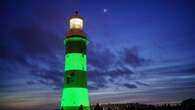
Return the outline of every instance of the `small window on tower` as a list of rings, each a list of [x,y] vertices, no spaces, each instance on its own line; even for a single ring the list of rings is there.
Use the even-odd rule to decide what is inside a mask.
[[[68,85],[70,82],[70,78],[68,76],[66,82]]]

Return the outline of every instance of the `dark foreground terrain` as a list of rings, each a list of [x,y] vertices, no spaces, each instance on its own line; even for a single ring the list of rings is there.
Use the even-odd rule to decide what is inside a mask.
[[[172,105],[168,104],[160,105],[150,105],[135,103],[119,104],[104,104],[100,105],[98,104],[91,107],[92,109],[93,110],[195,110],[195,100],[191,98],[183,101],[179,104]]]
[[[118,104],[100,104],[102,105],[98,104],[94,105],[91,106],[91,110],[195,110],[195,99],[190,98],[190,99],[185,100],[178,104],[170,105],[171,104],[155,105],[150,105],[144,104],[134,103]],[[84,110],[86,109],[78,108],[78,110]]]

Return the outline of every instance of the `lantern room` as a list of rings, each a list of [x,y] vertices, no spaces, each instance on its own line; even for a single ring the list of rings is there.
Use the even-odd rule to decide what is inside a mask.
[[[74,16],[71,16],[69,20],[69,26],[70,30],[75,29],[77,29],[82,30],[83,28],[83,18],[80,16],[79,16],[77,11],[76,11]]]

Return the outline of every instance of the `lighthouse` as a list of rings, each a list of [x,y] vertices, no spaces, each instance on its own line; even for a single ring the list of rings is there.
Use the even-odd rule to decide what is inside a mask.
[[[71,16],[69,19],[69,29],[65,36],[64,41],[66,50],[65,57],[65,63],[64,72],[65,70],[64,79],[64,84],[61,101],[60,110],[78,110],[82,107],[85,110],[90,110],[90,106],[89,99],[87,83],[87,61],[86,50],[88,42],[88,39],[85,32],[83,31],[84,25],[84,18],[77,13],[79,12],[75,12],[75,15]]]

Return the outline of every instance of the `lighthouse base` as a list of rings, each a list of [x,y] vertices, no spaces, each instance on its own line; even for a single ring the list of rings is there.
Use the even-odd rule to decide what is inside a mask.
[[[59,110],[80,110],[80,107],[78,106],[74,106],[76,107],[63,107]],[[82,110],[90,110],[90,109],[89,105],[88,107],[84,106]]]
[[[79,88],[73,87],[71,88],[64,88],[63,91],[62,100],[60,110],[79,110],[79,107],[82,106],[83,106],[84,109],[82,110],[90,110],[89,100],[88,93],[88,89],[86,88]]]

